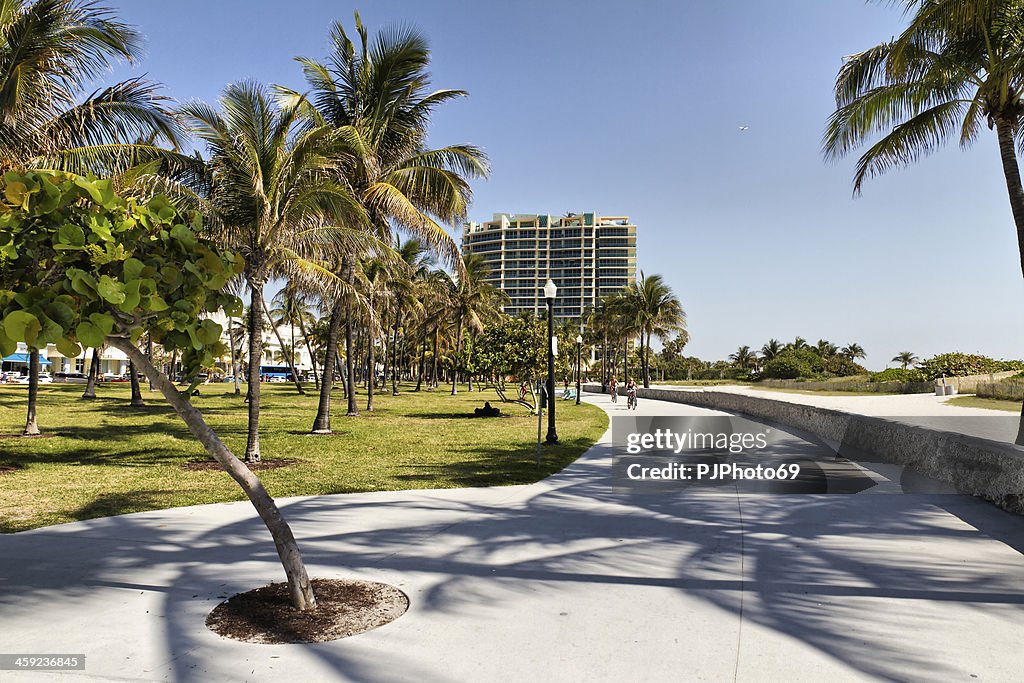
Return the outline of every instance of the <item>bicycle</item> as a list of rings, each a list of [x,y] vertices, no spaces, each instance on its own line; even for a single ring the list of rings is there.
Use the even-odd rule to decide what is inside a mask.
[[[630,390],[627,394],[627,409],[635,410],[637,407],[637,394],[635,390]]]

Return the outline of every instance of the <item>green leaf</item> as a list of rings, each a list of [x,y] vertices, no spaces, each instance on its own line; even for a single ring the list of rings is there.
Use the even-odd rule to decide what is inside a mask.
[[[17,181],[12,181],[7,184],[4,191],[5,196],[10,203],[23,208],[27,208],[28,199],[30,195],[28,187],[23,182]]]
[[[74,180],[74,184],[86,191],[93,201],[99,204],[103,204],[103,195],[95,182],[86,178],[80,177],[76,177]]]
[[[85,234],[83,229],[78,225],[67,223],[60,227],[58,234],[58,238],[61,244],[80,247],[85,245]]]
[[[94,348],[98,348],[104,344],[105,336],[101,330],[95,325],[90,322],[84,321],[76,327],[76,335],[79,341],[87,347]]]
[[[141,277],[144,265],[141,261],[133,257],[130,257],[124,261],[124,279],[127,281],[135,280]]]
[[[186,226],[182,224],[177,224],[172,227],[170,234],[172,238],[177,241],[188,250],[192,250],[196,247],[197,241],[195,234]]]
[[[211,345],[220,340],[223,329],[219,324],[214,321],[209,319],[204,319],[199,326],[196,335],[200,342],[206,345]]]
[[[0,326],[0,357],[9,355],[13,353],[17,350],[17,343],[9,337],[7,335],[4,331],[3,326]]]
[[[119,310],[129,313],[133,312],[136,307],[139,306],[141,298],[140,293],[140,288],[141,280],[136,279],[125,284],[124,289],[125,301],[118,305]]]
[[[82,348],[78,343],[66,338],[62,338],[56,342],[56,347],[59,353],[68,358],[77,358],[82,352]]]
[[[89,319],[96,327],[100,329],[104,336],[111,334],[113,330],[114,321],[113,317],[107,314],[99,313],[91,313]]]
[[[117,305],[125,302],[126,298],[124,290],[124,285],[115,281],[108,275],[102,275],[98,283],[97,290],[100,296],[109,303]]]
[[[169,307],[163,298],[157,295],[152,295],[148,297],[148,302],[145,307],[146,309],[155,312],[166,311]]]
[[[17,310],[6,315],[3,322],[5,332],[10,339],[27,343],[28,345],[33,346],[39,333],[43,328],[37,317],[27,311]]]

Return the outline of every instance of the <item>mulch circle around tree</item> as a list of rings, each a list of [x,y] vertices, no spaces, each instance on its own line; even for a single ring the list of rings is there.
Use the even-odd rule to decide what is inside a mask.
[[[63,436],[63,434],[46,432],[48,433],[43,433],[34,435],[14,434],[0,434],[0,439],[29,439],[52,438],[58,436]]]
[[[0,476],[14,472],[19,471],[23,468],[19,466],[12,466],[0,465]]]
[[[312,584],[318,607],[311,611],[298,611],[292,607],[287,583],[277,583],[236,595],[216,607],[207,618],[206,625],[218,635],[245,642],[263,644],[326,642],[365,632],[391,622],[405,613],[409,606],[409,599],[400,589],[387,584],[357,580],[312,579]]]
[[[291,466],[304,462],[304,461],[296,459],[283,459],[265,459],[255,462],[246,463],[247,467],[251,470],[255,471],[268,470]],[[210,459],[208,460],[188,461],[181,466],[188,470],[197,471],[225,471],[218,461]]]

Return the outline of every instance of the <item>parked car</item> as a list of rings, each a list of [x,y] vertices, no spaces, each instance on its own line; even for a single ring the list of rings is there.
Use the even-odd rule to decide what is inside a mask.
[[[88,377],[86,374],[79,372],[56,372],[53,377],[53,383],[65,383],[86,384],[88,381]]]

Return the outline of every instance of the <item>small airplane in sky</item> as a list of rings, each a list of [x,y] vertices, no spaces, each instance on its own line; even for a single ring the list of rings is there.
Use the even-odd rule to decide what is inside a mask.
[[[740,125],[739,128],[740,131],[745,131],[749,130],[749,126],[744,125]]]

